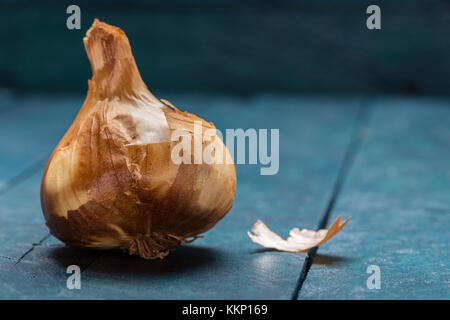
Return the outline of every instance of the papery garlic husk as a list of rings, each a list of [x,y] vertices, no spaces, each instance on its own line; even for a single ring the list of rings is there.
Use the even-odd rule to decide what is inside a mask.
[[[174,130],[181,130],[189,135],[194,135],[194,121],[200,121],[204,128],[215,129],[214,125],[192,114],[180,111],[164,100],[159,100],[148,90],[139,73],[126,35],[121,29],[96,20],[83,39],[93,72],[87,97],[77,117],[52,154],[46,166],[41,185],[41,203],[47,226],[53,235],[68,245],[81,248],[106,249],[120,248],[147,259],[162,258],[182,242],[188,242],[213,227],[232,207],[236,184],[235,168],[229,152],[218,136],[213,136],[212,143],[222,149],[225,159],[222,163],[176,164],[171,158],[171,149],[180,141],[173,141],[172,134]],[[202,142],[203,149],[210,142]]]
[[[328,241],[341,231],[351,218],[349,218],[342,222],[341,221],[342,216],[340,214],[328,229],[321,229],[316,231],[312,230],[295,228],[290,231],[289,237],[285,240],[268,228],[261,220],[257,220],[252,229],[253,234],[248,231],[248,235],[253,242],[259,244],[264,247],[286,252],[303,252],[305,253],[312,248],[320,246]]]

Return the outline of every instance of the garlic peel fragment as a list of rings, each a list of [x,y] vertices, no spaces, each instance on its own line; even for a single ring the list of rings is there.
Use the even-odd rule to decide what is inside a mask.
[[[253,235],[250,231],[248,234],[252,241],[266,248],[272,248],[280,251],[293,252],[305,252],[312,248],[322,245],[337,234],[347,223],[351,219],[349,218],[342,223],[340,214],[332,224],[329,229],[321,229],[316,231],[305,229],[300,230],[297,228],[292,229],[289,234],[289,237],[285,240],[271,230],[260,220],[257,221],[252,228]]]

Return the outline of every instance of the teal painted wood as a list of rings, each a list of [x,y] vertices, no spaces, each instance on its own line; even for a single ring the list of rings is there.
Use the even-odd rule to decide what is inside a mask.
[[[373,105],[373,114],[363,143],[342,193],[333,212],[333,218],[338,214],[353,217],[345,229],[332,241],[320,247],[300,295],[300,299],[450,299],[449,247],[450,239],[450,116],[449,101],[392,99],[383,99]],[[381,271],[381,290],[369,290],[365,283],[370,274],[365,273],[369,265],[378,265]]]
[[[42,170],[40,170],[31,177],[22,183],[11,188],[5,193],[0,198],[0,256],[5,256],[16,260],[33,247],[33,243],[38,243],[49,233],[45,225],[40,205],[39,188],[42,175]]]
[[[12,96],[11,92],[5,89],[0,88],[0,113],[8,107],[11,103],[13,99]]]
[[[274,230],[285,236],[293,226],[314,228],[327,204],[345,149],[349,142],[358,102],[356,98],[308,98],[273,96],[268,95],[247,99],[205,96],[167,97],[176,105],[186,106],[191,111],[214,122],[219,129],[232,128],[280,128],[280,170],[277,176],[259,176],[259,166],[237,166],[238,178],[236,201],[232,210],[215,228],[193,244],[179,248],[163,261],[148,261],[119,252],[104,252],[96,259],[98,252],[74,250],[51,238],[38,245],[31,246],[45,237],[46,232],[39,206],[38,192],[41,172],[0,196],[0,203],[5,206],[9,221],[0,230],[9,240],[0,240],[0,249],[13,258],[17,258],[26,248],[18,245],[27,242],[32,249],[14,268],[11,287],[2,287],[0,295],[11,298],[99,298],[186,299],[257,298],[280,299],[291,298],[305,255],[260,250],[259,246],[251,242],[246,233],[259,217]],[[65,287],[67,277],[66,266],[76,264],[85,269],[82,275],[82,291],[72,291]],[[23,202],[21,209],[13,217],[14,207]],[[9,272],[2,270],[1,277],[8,278]]]
[[[58,98],[53,98],[38,96],[19,98],[8,95],[2,101],[3,106],[0,110],[0,150],[3,150],[0,162],[0,220],[0,254],[11,258],[18,259],[31,248],[32,243],[40,241],[48,232],[43,225],[39,197],[39,184],[47,158],[69,126],[82,102],[81,98],[62,97]],[[28,177],[32,178],[25,183],[16,185]]]
[[[17,291],[16,287],[20,285],[15,281],[11,281],[11,276],[13,276],[12,268],[15,261],[7,257],[0,256],[0,299],[6,299],[11,298],[15,295]]]
[[[40,167],[44,166],[47,158],[70,125],[83,101],[82,98],[65,97],[55,98],[50,98],[42,96],[34,96],[20,99],[9,100],[0,115],[0,150],[2,150],[0,165],[0,182],[3,186],[22,173],[31,167],[35,166],[37,161],[41,161]]]
[[[67,97],[53,98],[38,96],[20,98],[5,94],[0,111],[0,150],[3,150],[0,162],[0,220],[0,254],[15,259],[19,258],[32,247],[32,243],[38,243],[48,232],[43,224],[39,196],[39,186],[43,168],[49,155],[70,125],[83,100],[79,98]],[[29,178],[27,182],[20,184],[21,180]]]
[[[44,247],[39,245],[35,245],[33,250],[27,254],[27,259],[21,260],[19,264],[15,260],[0,258],[0,299],[41,299],[45,298],[50,299],[83,298],[83,290],[69,290],[66,285],[67,279],[70,275],[66,273],[67,266],[74,264],[78,265],[82,269],[88,265],[98,253],[90,251],[83,251],[69,248],[62,246],[60,242],[54,239],[49,239]]]

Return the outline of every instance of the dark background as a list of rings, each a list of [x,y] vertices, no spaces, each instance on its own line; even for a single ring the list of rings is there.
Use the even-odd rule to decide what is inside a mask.
[[[20,92],[71,93],[84,93],[87,89],[87,80],[91,75],[90,66],[81,40],[95,17],[124,29],[129,38],[144,81],[156,92],[206,92],[245,95],[261,92],[304,93],[341,93],[443,95],[450,95],[450,1],[419,1],[310,0],[272,1],[233,0],[119,1],[0,1],[0,88],[10,88]],[[381,7],[382,30],[371,30],[366,29],[366,7],[374,3]],[[66,25],[66,7],[75,3],[81,7],[81,30],[67,30]]]

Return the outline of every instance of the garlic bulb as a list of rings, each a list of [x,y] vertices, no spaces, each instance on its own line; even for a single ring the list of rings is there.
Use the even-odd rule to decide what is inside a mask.
[[[68,245],[83,248],[106,249],[120,248],[147,259],[163,258],[174,248],[183,242],[191,241],[214,226],[232,207],[236,184],[235,168],[228,151],[218,136],[213,136],[210,142],[201,142],[202,149],[214,142],[227,159],[224,163],[176,164],[171,158],[171,150],[178,142],[171,137],[174,130],[181,130],[189,135],[194,136],[194,122],[200,122],[203,128],[215,129],[214,125],[190,113],[181,112],[166,101],[155,98],[142,81],[125,34],[121,29],[96,20],[83,39],[93,72],[86,100],[75,120],[50,157],[43,176],[41,188],[41,203],[46,222],[52,234]]]

